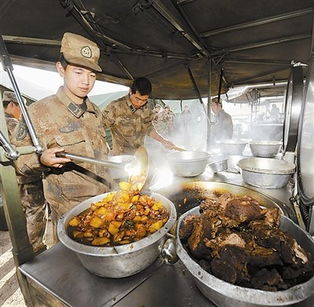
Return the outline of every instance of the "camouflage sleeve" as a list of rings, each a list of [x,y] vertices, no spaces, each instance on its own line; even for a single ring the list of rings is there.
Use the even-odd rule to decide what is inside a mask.
[[[148,135],[152,132],[151,131],[155,129],[153,124],[154,118],[155,117],[153,111],[151,111],[147,119],[147,130],[146,134]]]
[[[21,155],[14,163],[15,168],[18,173],[22,175],[37,175],[49,170],[50,169],[44,166],[40,163],[39,156],[35,153],[30,153],[32,154]],[[11,141],[16,147],[29,146],[33,145],[25,123],[22,121],[20,121],[11,134]]]
[[[115,108],[113,103],[110,103],[104,110],[103,112],[103,116],[104,128],[108,128],[112,127],[115,123],[116,114],[115,113]]]

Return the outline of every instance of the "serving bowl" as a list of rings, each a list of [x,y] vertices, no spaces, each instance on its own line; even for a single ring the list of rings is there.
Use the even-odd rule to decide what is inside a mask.
[[[197,176],[204,172],[210,156],[207,152],[191,151],[178,151],[171,153],[167,156],[171,170],[177,176],[188,177],[192,177]]]
[[[218,147],[219,146],[222,153],[222,154],[229,155],[242,155],[247,143],[246,141],[242,140],[224,140],[226,141],[221,141],[217,142]]]
[[[258,142],[250,142],[249,145],[253,156],[269,158],[273,157],[277,155],[280,149],[282,144],[281,142],[273,141],[260,141]]]
[[[238,165],[241,170],[243,181],[253,186],[263,188],[268,188],[275,189],[284,187],[288,183],[289,179],[295,170],[295,165],[284,160],[275,159],[269,158],[249,158],[243,159],[238,162]]]
[[[159,255],[163,244],[166,239],[166,234],[174,224],[177,216],[174,204],[167,198],[157,193],[148,194],[157,201],[160,201],[169,213],[169,219],[160,229],[148,236],[138,241],[123,245],[108,247],[102,247],[90,246],[79,243],[70,238],[67,232],[68,224],[71,218],[79,214],[86,209],[90,208],[91,204],[100,201],[110,193],[106,193],[91,198],[84,201],[69,211],[59,219],[57,227],[58,236],[63,245],[75,253],[83,266],[90,272],[94,274],[102,277],[119,278],[133,275],[143,270],[155,261]]]
[[[196,262],[191,258],[179,239],[176,240],[176,248],[177,254],[193,278],[197,286],[203,294],[206,297],[217,306],[239,306],[243,307],[260,306],[290,306],[296,304],[300,306],[312,306],[313,300],[314,276],[305,283],[296,285],[286,290],[273,292],[248,288],[237,286],[222,280],[207,272]],[[314,242],[311,236],[303,230],[288,218],[282,214],[280,224],[280,228],[294,237],[300,245],[307,249],[313,260],[314,254]],[[188,211],[179,218],[177,229],[177,239],[179,237],[179,231],[182,221],[189,215],[195,215],[199,214],[199,206]]]

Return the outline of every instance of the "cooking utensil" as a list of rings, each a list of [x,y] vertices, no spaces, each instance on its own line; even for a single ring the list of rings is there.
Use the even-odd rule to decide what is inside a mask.
[[[217,173],[226,170],[228,167],[228,158],[224,156],[219,156],[219,155],[217,156],[213,156],[209,158],[208,163],[209,168],[211,169],[213,173]]]
[[[127,165],[130,163],[134,163],[136,158],[132,155],[116,155],[114,156],[108,156],[108,160],[112,162],[121,163],[123,163]],[[128,172],[125,169],[125,167],[121,168],[112,168],[110,171],[112,179],[123,180],[127,180],[127,179],[129,176]]]
[[[157,201],[160,201],[169,213],[169,218],[165,225],[152,234],[138,241],[123,245],[111,247],[99,247],[84,245],[73,240],[68,236],[67,231],[68,223],[72,217],[77,215],[91,206],[91,204],[102,200],[109,193],[105,193],[94,197],[84,201],[69,211],[59,219],[57,229],[58,236],[63,245],[73,251],[78,257],[83,266],[92,273],[102,277],[119,278],[133,275],[143,270],[155,261],[160,253],[163,244],[166,239],[166,235],[176,221],[176,210],[174,204],[168,199],[160,194],[154,193],[149,194]]]
[[[149,171],[149,159],[147,151],[143,145],[136,150],[135,154],[135,158],[136,158],[135,162],[130,164],[131,165],[126,166],[126,169],[129,174],[129,180],[132,184],[136,184],[138,189],[140,191],[146,188],[148,184],[148,180],[147,182]]]
[[[228,167],[227,171],[229,172],[236,173],[240,173],[240,169],[237,165],[239,161],[245,158],[244,156],[240,155],[229,155],[228,158]]]
[[[220,148],[221,152],[226,155],[242,155],[243,152],[246,146],[247,142],[242,140],[228,140],[224,141],[221,141],[217,142],[217,144]]]
[[[171,168],[174,174],[178,176],[187,177],[193,177],[203,173],[205,169],[208,162],[209,154],[205,152],[189,151],[181,151],[179,152],[173,152],[167,155],[168,160]]]
[[[287,184],[290,177],[295,171],[295,165],[286,161],[277,159],[265,158],[257,158],[250,158],[242,159],[238,164],[241,170],[243,181],[249,184],[257,187],[274,189],[283,187]]]
[[[276,156],[280,149],[282,144],[281,142],[271,141],[260,141],[258,142],[250,142],[249,145],[252,152],[253,156],[269,158]]]
[[[148,155],[145,147],[141,146],[136,151],[134,155],[135,159],[130,161],[127,159],[119,159],[122,161],[118,162],[110,160],[101,160],[89,157],[74,154],[66,152],[60,152],[56,153],[56,157],[63,157],[68,158],[75,161],[84,162],[95,164],[100,164],[105,166],[109,168],[113,168],[120,169],[127,172],[129,179],[133,184],[137,184],[137,186],[141,191],[143,189],[147,179],[149,170],[149,164]]]
[[[267,195],[265,195],[250,188],[239,185],[219,182],[197,181],[192,182],[186,182],[180,185],[173,185],[158,191],[169,199],[176,205],[177,213],[179,215],[199,205],[202,200],[206,198],[211,197],[213,193],[217,195],[228,193],[238,196],[249,196],[255,199],[265,207],[270,208],[278,208],[281,212],[283,214],[287,216],[296,222],[295,214],[291,207],[284,203]]]
[[[311,300],[313,295],[314,281],[314,277],[302,284],[297,285],[286,290],[273,292],[269,291],[258,290],[237,286],[224,281],[203,270],[200,265],[193,260],[184,248],[178,238],[176,243],[177,251],[177,255],[191,274],[197,286],[204,295],[217,306],[290,306],[302,302],[308,306],[305,301]],[[297,225],[285,216],[281,216],[280,228],[294,237],[300,245],[308,250],[314,258],[314,242],[310,235],[304,231]],[[179,218],[177,230],[177,237],[179,237],[179,231],[181,223],[186,216],[199,214],[199,207],[195,207],[187,212]]]
[[[173,146],[173,150],[180,151],[188,151],[186,149],[179,147],[175,146],[174,148]]]

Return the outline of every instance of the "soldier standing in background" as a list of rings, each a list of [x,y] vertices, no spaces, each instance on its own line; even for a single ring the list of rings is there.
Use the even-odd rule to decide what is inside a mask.
[[[70,159],[59,157],[56,154],[64,151],[97,159],[106,160],[108,151],[105,136],[104,122],[102,114],[98,107],[86,97],[92,89],[96,80],[96,72],[100,72],[101,68],[98,64],[100,53],[98,46],[93,42],[79,35],[71,33],[65,33],[61,42],[60,58],[56,65],[57,70],[64,80],[64,84],[56,94],[33,103],[28,110],[36,132],[43,146],[44,150],[40,156],[33,154],[21,156],[17,161],[16,165],[20,173],[25,174],[44,173],[44,191],[45,197],[51,208],[51,218],[54,230],[54,242],[57,242],[56,225],[58,218],[70,209],[86,199],[110,191],[112,182],[109,170],[102,165],[84,162],[78,163],[72,163]],[[25,125],[20,125],[15,137],[22,142],[29,142],[29,138],[24,137]]]
[[[110,103],[103,112],[105,123],[105,128],[110,128],[112,136],[112,155],[125,154],[133,154],[138,148],[144,144],[145,135],[147,135],[159,142],[168,149],[176,148],[174,144],[160,135],[153,126],[154,112],[148,107],[147,103],[152,90],[152,86],[149,80],[143,77],[134,80],[128,95]]]
[[[30,242],[33,248],[34,253],[39,253],[47,248],[46,247],[43,242],[46,223],[45,214],[45,201],[43,191],[42,179],[40,175],[36,176],[22,176],[17,173],[17,180],[22,204],[26,219],[27,230]],[[14,93],[6,90],[3,94],[3,104],[8,131],[10,140],[12,141],[12,137],[15,133],[15,130],[21,119],[21,111],[16,97]]]
[[[230,139],[232,139],[233,131],[233,126],[232,117],[227,113],[223,110],[221,101],[218,101],[218,98],[213,98],[211,104],[211,109],[214,114],[214,123],[210,128],[210,141],[213,145],[214,144],[218,141],[222,141]]]

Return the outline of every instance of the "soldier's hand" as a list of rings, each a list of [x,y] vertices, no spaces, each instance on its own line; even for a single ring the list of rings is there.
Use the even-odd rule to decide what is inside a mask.
[[[63,167],[66,163],[71,162],[71,160],[67,158],[56,157],[56,153],[59,152],[63,152],[64,150],[63,148],[55,147],[47,149],[41,154],[40,158],[40,162],[44,165],[48,167],[52,167],[59,168]]]

